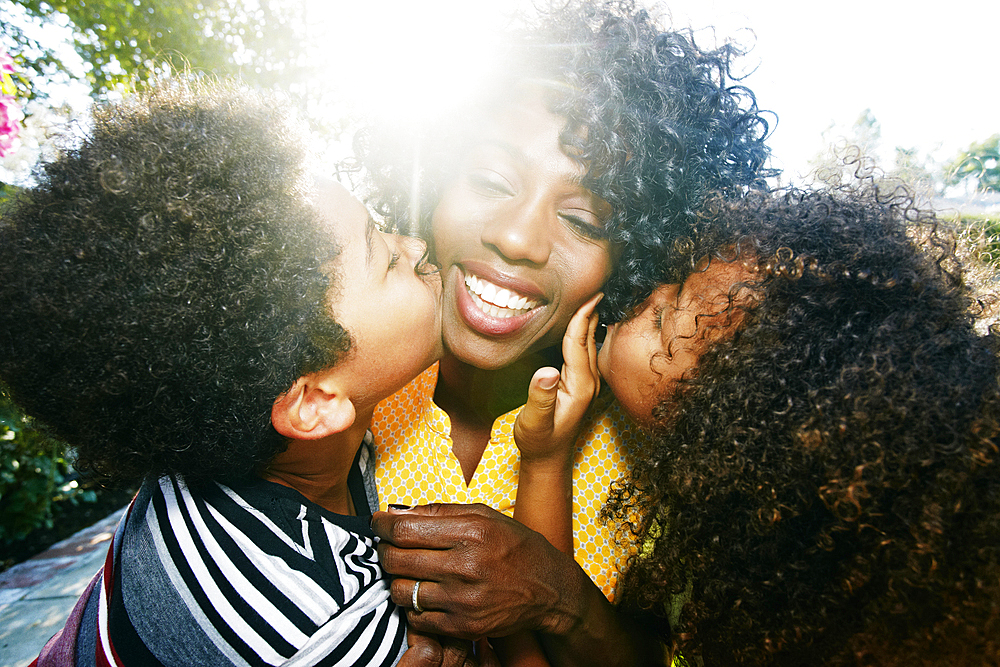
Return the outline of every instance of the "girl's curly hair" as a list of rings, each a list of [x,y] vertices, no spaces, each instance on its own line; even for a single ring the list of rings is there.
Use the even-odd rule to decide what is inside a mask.
[[[3,210],[0,237],[0,375],[18,404],[75,447],[79,469],[114,482],[133,482],[147,474],[180,473],[192,481],[248,475],[283,449],[283,440],[270,425],[271,403],[303,373],[331,366],[351,342],[347,334],[332,318],[328,303],[329,263],[339,251],[309,202],[304,145],[283,104],[236,86],[178,81],[94,110],[92,127],[80,145],[39,168],[36,185],[16,196]]]
[[[732,203],[716,200],[684,244],[692,267],[709,257],[757,257],[758,271],[750,286],[754,297],[731,302],[744,318],[734,334],[706,349],[694,376],[661,401],[657,436],[628,479],[613,487],[605,513],[622,524],[622,539],[640,547],[630,558],[620,592],[625,601],[659,614],[664,632],[685,659],[703,658],[705,664],[845,665],[996,664],[1000,661],[1000,400],[996,335],[976,333],[985,305],[970,285],[953,237],[930,212],[916,208],[904,191],[882,196],[872,187],[826,192],[791,190]]]
[[[483,118],[511,104],[511,91],[528,84],[545,89],[551,112],[568,119],[561,141],[588,170],[583,184],[610,204],[614,214],[606,224],[611,240],[622,248],[620,259],[605,288],[601,307],[606,318],[615,321],[664,281],[672,281],[674,239],[685,234],[706,194],[713,191],[736,197],[765,186],[764,179],[775,172],[764,167],[769,154],[764,142],[770,128],[751,91],[734,81],[730,66],[741,53],[732,43],[710,51],[698,47],[691,31],[665,30],[632,0],[574,0],[556,3],[521,34],[511,49],[506,73],[479,106],[442,117],[418,137],[402,137],[387,128],[367,128],[356,140],[357,159],[367,173],[372,205],[393,224],[426,235],[442,187],[454,176],[455,169]]]

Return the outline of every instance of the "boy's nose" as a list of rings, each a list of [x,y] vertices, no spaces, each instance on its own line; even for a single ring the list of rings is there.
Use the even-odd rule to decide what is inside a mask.
[[[406,258],[411,266],[416,267],[425,257],[427,246],[425,241],[416,237],[400,235],[393,235],[396,246],[396,251],[402,256]]]

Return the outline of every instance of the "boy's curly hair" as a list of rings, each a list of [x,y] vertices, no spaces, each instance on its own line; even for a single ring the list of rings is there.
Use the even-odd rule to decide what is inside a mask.
[[[0,224],[0,373],[16,402],[76,448],[78,469],[113,482],[134,482],[146,474],[179,473],[192,480],[246,476],[283,449],[283,440],[270,425],[271,405],[301,374],[331,366],[351,342],[347,334],[333,319],[328,303],[329,263],[339,250],[306,196],[309,191],[302,137],[287,118],[287,107],[238,86],[176,81],[94,110],[93,126],[80,145],[39,168],[36,184],[5,206]]]
[[[627,481],[615,485],[605,512],[625,525],[623,537],[640,548],[630,559],[620,594],[626,601],[661,615],[664,631],[684,658],[702,658],[705,664],[843,665],[996,664],[1000,661],[1000,395],[995,335],[976,333],[984,304],[969,284],[952,235],[901,191],[887,197],[872,188],[823,192],[791,190],[774,197],[752,196],[738,203],[714,202],[686,242],[689,269],[707,254],[716,261],[749,256],[757,258],[759,279],[747,284],[756,296],[732,304],[745,312],[737,331],[702,354],[695,376],[664,398],[656,413],[662,429]]]
[[[512,89],[531,84],[544,88],[551,111],[568,119],[561,141],[588,170],[583,184],[610,204],[614,213],[606,225],[611,239],[623,252],[605,288],[601,309],[606,319],[618,320],[662,282],[673,281],[673,239],[686,234],[705,195],[713,191],[736,197],[765,186],[764,179],[775,172],[764,167],[769,154],[764,142],[770,128],[751,91],[733,81],[731,65],[741,53],[732,43],[710,51],[698,47],[691,31],[665,30],[632,0],[575,0],[555,3],[532,26],[526,27],[512,48],[507,73],[479,107],[442,118],[419,137],[401,137],[385,128],[369,128],[355,141],[359,162],[367,171],[372,205],[394,225],[409,225],[429,239],[430,220],[442,189],[449,181],[483,117],[511,104]],[[401,144],[414,147],[410,153],[400,152]]]

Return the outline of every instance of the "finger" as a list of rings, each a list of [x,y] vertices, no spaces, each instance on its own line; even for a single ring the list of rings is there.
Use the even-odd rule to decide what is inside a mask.
[[[594,337],[597,321],[596,306],[603,297],[603,294],[597,294],[580,307],[571,319],[564,336],[562,345],[564,361],[563,372],[563,379],[566,391],[577,399],[586,399],[587,403],[596,395],[596,343]]]
[[[530,381],[527,401],[516,419],[514,427],[516,435],[524,434],[533,440],[545,437],[552,432],[560,375],[559,370],[551,367],[544,367],[537,370]]]
[[[473,642],[468,639],[463,639],[447,636],[440,637],[444,653],[442,663],[442,667],[477,667],[480,663],[473,650]]]
[[[412,626],[407,626],[407,640],[408,648],[399,661],[396,667],[441,667],[444,657],[444,650],[437,637],[416,631]]]
[[[599,325],[599,316],[595,309],[590,316],[587,337],[587,348],[589,360],[589,367],[594,383],[594,397],[598,394],[600,386],[600,374],[598,368],[598,352],[596,340],[596,332]]]
[[[480,628],[473,629],[470,623],[457,614],[451,614],[441,611],[426,611],[420,614],[416,614],[412,610],[406,609],[408,627],[412,627],[422,632],[438,634],[444,636],[450,636],[465,639],[475,639],[483,635]]]
[[[394,577],[390,583],[390,596],[394,603],[410,611],[411,615],[418,616],[422,614],[433,612],[451,612],[446,594],[442,586],[435,581],[426,579],[413,579],[405,577]],[[417,600],[420,610],[413,606],[413,592],[418,581],[420,585],[417,589]]]
[[[404,509],[390,507],[389,511],[378,511],[373,514],[371,528],[381,540],[402,548],[447,549],[468,539],[477,522],[483,517],[498,519],[504,515],[482,504],[465,505],[436,503],[427,505],[420,505]]]
[[[455,604],[444,587],[432,581],[421,580],[418,596],[422,612],[417,612],[411,607],[414,581],[409,579],[395,578],[390,585],[390,596],[394,603],[405,610],[407,618],[407,627],[421,633],[437,635],[443,646],[448,638],[453,637],[463,640],[480,638],[484,636],[487,630],[475,623],[480,620],[476,614],[470,614],[468,607],[460,607]]]
[[[401,606],[410,607],[413,582],[418,580],[423,582],[419,596],[422,605],[428,583],[432,581],[440,581],[448,577],[454,569],[453,563],[454,548],[444,549],[401,548],[385,542],[380,542],[377,547],[379,562],[383,569],[394,577],[390,587],[394,601]]]

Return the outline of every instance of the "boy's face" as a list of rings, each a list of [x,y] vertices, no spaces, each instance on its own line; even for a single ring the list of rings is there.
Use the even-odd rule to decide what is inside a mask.
[[[708,345],[731,333],[740,322],[742,313],[738,305],[746,296],[738,293],[731,309],[729,292],[736,283],[753,280],[753,273],[740,261],[728,262],[713,260],[704,270],[692,273],[682,285],[666,284],[661,286],[639,307],[631,318],[609,328],[598,357],[599,372],[623,407],[640,426],[651,428],[654,424],[652,413],[654,407],[675,388],[677,382],[691,372]]]
[[[416,272],[426,247],[421,240],[381,232],[375,228],[365,207],[342,186],[331,180],[317,181],[317,205],[340,245],[342,251],[335,261],[336,285],[332,292],[331,303],[335,318],[351,335],[352,347],[336,368],[339,374],[348,374],[356,409],[371,407],[401,388],[442,355],[440,315],[441,280],[439,274],[420,275]]]

